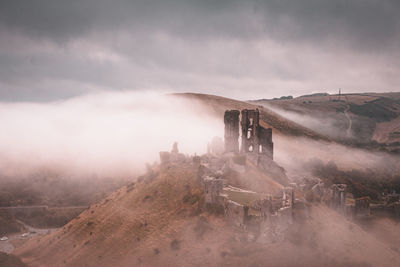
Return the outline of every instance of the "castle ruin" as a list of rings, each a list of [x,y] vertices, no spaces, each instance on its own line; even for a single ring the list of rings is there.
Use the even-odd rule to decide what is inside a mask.
[[[238,142],[239,134],[239,118],[240,112],[237,110],[226,110],[224,116],[225,132],[224,136],[225,140],[225,152],[232,152],[236,153],[239,152],[239,140]]]
[[[239,152],[239,116],[241,113],[240,127],[241,125],[241,146],[240,151],[241,153],[258,155],[262,156],[266,156],[271,159],[273,159],[273,153],[272,130],[271,128],[265,128],[260,125],[260,114],[258,109],[252,110],[245,109],[240,112],[237,110],[227,110],[224,115],[225,131],[225,152]]]

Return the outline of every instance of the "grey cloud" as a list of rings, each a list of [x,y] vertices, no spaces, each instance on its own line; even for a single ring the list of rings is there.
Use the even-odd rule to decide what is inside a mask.
[[[400,2],[395,0],[333,0],[311,0],[301,1],[279,0],[271,0],[269,1],[257,1],[258,10],[265,11],[267,24],[273,25],[277,22],[278,28],[275,32],[277,35],[291,39],[304,39],[312,41],[325,38],[342,41],[350,41],[363,47],[382,46],[384,43],[390,46],[394,43],[399,44],[400,24]]]
[[[207,1],[185,0],[171,0],[167,1],[141,0],[132,1],[120,0],[109,1],[103,0],[63,1],[45,0],[29,1],[17,0],[0,2],[0,22],[5,25],[16,30],[20,30],[35,36],[47,37],[62,41],[99,31],[110,31],[123,29],[134,32],[138,31],[157,30],[168,32],[180,36],[197,37],[262,38],[269,36],[285,40],[311,40],[327,38],[343,40],[351,40],[363,45],[397,42],[400,29],[400,2],[396,0],[313,0],[294,1],[290,0],[252,0],[248,1],[224,0]]]
[[[399,46],[400,2],[395,0],[305,0],[301,1],[279,0],[134,0],[80,0],[63,1],[49,0],[24,1],[20,0],[2,0],[0,6],[0,99],[44,99],[70,96],[98,89],[115,90],[157,88],[174,91],[193,91],[220,94],[244,99],[292,94],[302,94],[314,91],[342,88],[354,91],[388,90],[398,90],[400,66]]]

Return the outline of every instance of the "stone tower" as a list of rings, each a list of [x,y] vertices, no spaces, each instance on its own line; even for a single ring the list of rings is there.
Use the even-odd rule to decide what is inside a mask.
[[[259,123],[259,110],[249,110],[245,109],[241,111],[242,117],[241,123],[242,129],[242,140],[241,153],[256,153],[267,156],[272,159],[273,157],[272,129],[262,127]]]
[[[254,110],[249,110],[245,109],[241,111],[242,117],[241,121],[242,135],[242,139],[241,152],[243,153],[254,152],[258,152],[259,150],[258,127],[259,129],[259,113],[258,109]]]
[[[225,136],[224,134],[225,142],[225,152],[239,152],[239,140],[238,142],[239,134],[239,118],[240,112],[237,110],[227,110],[224,115],[225,131]]]
[[[259,120],[259,109],[252,110],[244,109],[241,112],[241,153],[251,153],[258,158],[261,156],[266,156],[273,160],[273,153],[272,130],[271,128],[265,128],[260,125]],[[239,118],[240,112],[237,110],[227,110],[224,115],[225,131],[225,152],[239,152]]]

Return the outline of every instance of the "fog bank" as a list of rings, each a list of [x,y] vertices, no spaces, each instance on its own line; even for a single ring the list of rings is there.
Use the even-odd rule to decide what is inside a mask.
[[[222,119],[213,118],[201,105],[171,96],[148,93],[119,92],[121,93],[102,93],[83,96],[63,101],[44,103],[0,103],[0,124],[3,128],[0,132],[0,169],[3,174],[10,175],[25,173],[37,168],[49,167],[58,168],[71,173],[108,175],[119,174],[128,174],[144,168],[144,164],[158,160],[158,151],[163,150],[170,150],[174,141],[179,142],[179,148],[182,153],[193,154],[206,152],[207,142],[214,136],[223,136],[223,123]]]

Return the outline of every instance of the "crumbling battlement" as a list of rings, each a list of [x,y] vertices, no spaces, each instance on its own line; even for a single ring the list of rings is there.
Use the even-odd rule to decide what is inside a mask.
[[[179,153],[178,147],[178,143],[176,142],[174,142],[171,152],[165,151],[161,151],[159,152],[160,160],[161,165],[164,165],[172,163],[181,163],[186,161],[187,159],[185,155],[181,153]]]
[[[263,128],[259,122],[260,115],[258,109],[252,110],[245,109],[241,111],[241,119],[240,123],[241,129],[241,153],[250,153],[268,157],[272,159],[273,155],[272,128]],[[239,116],[240,112],[237,110],[227,110],[224,115],[225,131],[225,152],[239,152],[239,144],[238,140],[239,136]]]

